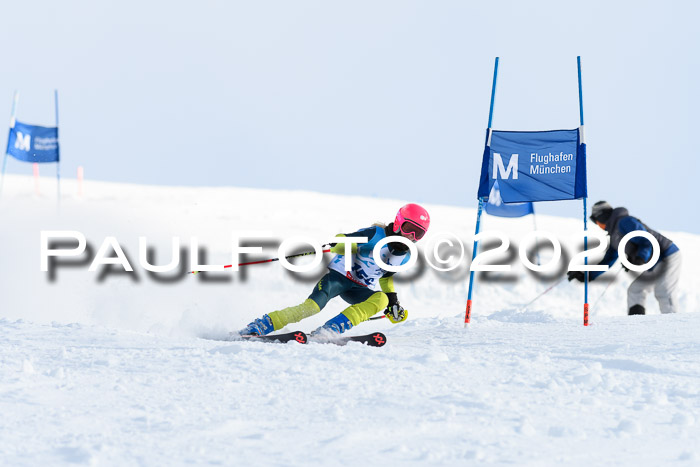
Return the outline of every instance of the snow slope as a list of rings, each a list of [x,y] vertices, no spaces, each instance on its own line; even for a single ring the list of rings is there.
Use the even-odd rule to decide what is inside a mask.
[[[294,276],[275,263],[249,267],[244,274],[220,274],[225,282],[203,282],[200,274],[161,282],[138,266],[138,236],[147,236],[161,264],[169,258],[172,236],[198,237],[210,263],[230,264],[230,239],[233,231],[270,230],[279,238],[306,235],[320,240],[379,221],[388,221],[403,201],[235,188],[169,188],[86,182],[84,198],[75,197],[75,185],[67,180],[60,210],[55,209],[52,181],[41,179],[46,195],[33,196],[29,177],[8,176],[0,204],[0,256],[3,260],[0,298],[0,464],[177,465],[186,463],[236,465],[360,465],[469,465],[492,464],[543,465],[694,465],[700,463],[700,340],[698,235],[668,233],[684,253],[681,305],[685,313],[662,316],[650,299],[650,316],[624,317],[627,274],[618,274],[601,301],[597,299],[610,282],[596,281],[591,286],[591,327],[581,326],[582,286],[565,281],[525,310],[522,306],[554,282],[515,268],[514,273],[480,277],[475,289],[473,326],[462,328],[468,262],[451,275],[426,268],[409,281],[396,283],[402,303],[409,309],[410,320],[398,326],[382,321],[364,324],[358,331],[383,330],[390,340],[386,347],[274,344],[220,341],[202,338],[220,337],[265,312],[304,300],[320,273]],[[137,272],[105,275],[87,270],[89,263],[58,268],[54,281],[39,270],[39,234],[41,230],[81,230],[96,252],[105,236],[116,236]],[[427,205],[432,217],[431,234],[454,232],[470,247],[475,213],[469,209]],[[580,220],[540,216],[538,227],[555,233],[574,251],[569,236],[580,229]],[[528,221],[486,218],[483,228],[505,230],[516,244],[532,225]],[[333,302],[321,314],[297,325],[308,332],[343,309],[343,303]],[[275,248],[268,247],[262,256],[274,256]]]

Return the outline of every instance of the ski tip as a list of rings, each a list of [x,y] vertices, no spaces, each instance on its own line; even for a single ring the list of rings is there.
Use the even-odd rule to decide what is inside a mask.
[[[379,332],[377,332],[370,335],[371,339],[369,343],[373,346],[380,347],[384,346],[385,345],[387,341],[386,337],[383,333]]]
[[[302,344],[307,344],[308,342],[308,338],[307,334],[301,331],[298,331],[294,332],[294,340],[299,343]]]

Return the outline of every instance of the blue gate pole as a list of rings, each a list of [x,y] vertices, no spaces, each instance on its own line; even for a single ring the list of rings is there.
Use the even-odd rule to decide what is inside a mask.
[[[499,59],[497,56],[495,60],[490,107],[486,140],[486,144],[490,136],[492,121],[495,97]],[[475,278],[475,274],[473,270],[470,270],[468,297],[465,314],[464,328],[466,328],[470,322],[471,317],[472,299],[473,287]],[[481,197],[480,196],[479,201],[476,224],[475,231],[475,237],[479,234],[481,214],[482,215],[485,198]],[[477,254],[478,248],[478,242],[475,238],[473,245],[472,260],[472,264]]]
[[[492,92],[491,96],[489,116],[488,125],[488,129],[491,129],[492,125],[493,110],[494,106],[497,78],[499,59],[499,57],[496,57],[495,60],[494,73],[492,87]]]
[[[470,322],[471,316],[472,300],[472,296],[475,274],[471,269],[470,274],[467,305],[466,308],[464,326],[466,328]],[[484,198],[480,196],[479,201],[476,225],[475,232],[475,237],[478,235],[480,227],[480,220],[482,213],[484,202]],[[478,248],[478,241],[475,239],[473,245],[472,264],[476,256]]]
[[[589,272],[585,270],[584,279],[584,311],[583,322],[584,326],[588,326],[589,322],[589,305],[588,300]],[[581,67],[581,57],[577,55],[578,81],[580,116],[580,124],[582,128],[584,125],[584,118],[583,109],[582,90]],[[584,239],[584,250],[587,250],[587,198],[583,197],[583,209]],[[587,255],[584,259],[584,264],[588,266],[588,258]],[[581,135],[586,135],[583,131]]]

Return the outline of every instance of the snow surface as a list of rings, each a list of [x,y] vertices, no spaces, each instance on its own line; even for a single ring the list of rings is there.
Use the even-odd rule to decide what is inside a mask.
[[[326,465],[700,465],[700,293],[698,289],[700,236],[665,231],[682,249],[684,265],[680,315],[660,315],[652,296],[648,316],[626,317],[625,290],[631,279],[625,272],[591,284],[591,327],[581,326],[583,286],[564,281],[525,310],[524,305],[560,277],[531,274],[516,266],[513,272],[484,275],[476,282],[472,325],[465,330],[462,323],[467,291],[467,261],[454,273],[438,273],[427,267],[396,284],[401,302],[409,311],[409,321],[396,326],[382,320],[357,326],[358,333],[382,330],[390,342],[384,347],[281,344],[214,341],[263,313],[303,301],[323,269],[299,278],[274,263],[252,266],[241,273],[216,274],[221,282],[204,282],[201,274],[161,282],[139,267],[138,236],[147,236],[159,264],[169,261],[172,236],[197,236],[209,263],[230,264],[232,232],[269,229],[279,238],[304,235],[323,241],[335,234],[387,220],[404,201],[236,188],[180,188],[85,182],[85,197],[77,197],[74,181],[63,181],[64,199],[57,210],[51,179],[42,179],[43,196],[34,196],[30,177],[8,176],[0,201],[0,256],[3,260],[0,305],[0,465],[178,465],[182,464],[275,465],[321,464]],[[80,230],[96,252],[105,237],[116,236],[136,272],[104,275],[88,271],[89,261],[57,269],[54,280],[39,270],[39,232],[43,230]],[[453,231],[466,244],[469,258],[475,213],[472,209],[427,205],[432,217],[431,235]],[[559,236],[568,252],[576,251],[571,235],[581,229],[581,220],[539,216],[538,226]],[[515,245],[533,225],[527,219],[504,220],[485,217],[483,229],[507,231]],[[318,315],[293,327],[310,331],[345,307],[338,298]],[[260,257],[274,257],[276,248],[268,247]]]

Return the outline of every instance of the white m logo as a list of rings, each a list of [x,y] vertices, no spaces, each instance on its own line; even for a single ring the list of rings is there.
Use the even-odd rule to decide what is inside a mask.
[[[24,135],[23,133],[18,131],[17,134],[15,144],[15,148],[21,150],[26,151],[30,151],[31,145],[31,135],[29,134]]]
[[[518,154],[512,154],[507,168],[504,167],[504,164],[500,153],[494,153],[493,166],[493,179],[498,179],[497,174],[500,173],[500,179],[508,179],[510,174],[512,173],[512,179],[518,179]]]

